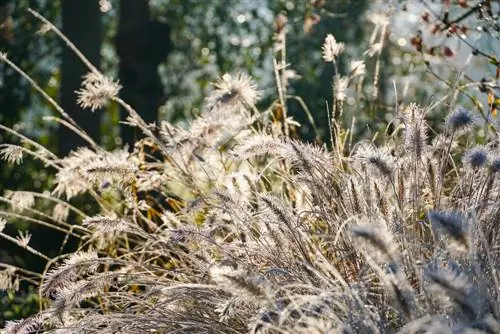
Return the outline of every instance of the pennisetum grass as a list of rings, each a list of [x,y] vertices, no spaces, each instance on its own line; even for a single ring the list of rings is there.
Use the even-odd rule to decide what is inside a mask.
[[[389,333],[498,332],[500,321],[498,271],[500,264],[498,145],[494,135],[481,147],[457,139],[474,131],[475,115],[462,107],[451,112],[444,124],[444,131],[431,128],[426,119],[428,110],[413,103],[396,110],[401,127],[378,142],[352,142],[352,129],[344,129],[341,117],[346,92],[355,77],[363,77],[367,67],[361,59],[351,62],[349,73],[342,77],[337,61],[346,46],[328,35],[323,46],[323,59],[334,64],[334,99],[330,116],[332,151],[292,139],[288,128],[292,121],[284,109],[282,119],[270,119],[271,112],[256,109],[261,94],[251,78],[243,73],[223,75],[215,84],[200,115],[185,127],[169,123],[145,124],[139,114],[117,96],[120,84],[99,72],[51,23],[31,12],[67,43],[90,69],[78,93],[78,103],[96,110],[107,103],[118,103],[129,112],[128,122],[144,133],[131,152],[121,149],[109,152],[89,140],[89,147],[80,148],[61,158],[17,131],[1,126],[21,142],[1,144],[0,156],[9,163],[20,164],[28,158],[40,159],[55,176],[55,186],[47,192],[11,191],[0,199],[11,207],[0,211],[0,237],[47,261],[45,271],[39,275],[13,266],[1,265],[0,287],[13,288],[15,276],[38,285],[41,297],[40,313],[24,320],[7,322],[5,333],[120,333]],[[81,241],[74,252],[50,258],[30,246],[30,232],[19,232],[17,237],[6,233],[4,228],[12,218],[59,230]],[[279,98],[271,106],[286,108],[286,71],[285,27],[281,27],[280,58],[275,64]],[[376,27],[368,56],[377,55],[374,87],[379,85],[380,53],[386,38],[388,21],[382,16],[374,16]],[[29,81],[62,117],[56,120],[86,138],[85,134],[35,82]],[[87,193],[100,213],[91,216],[68,201]],[[0,59],[24,77],[28,76],[3,55]],[[431,135],[438,138],[436,146],[429,143]]]

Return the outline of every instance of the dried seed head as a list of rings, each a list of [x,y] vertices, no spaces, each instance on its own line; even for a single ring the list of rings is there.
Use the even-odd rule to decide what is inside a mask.
[[[472,169],[478,169],[485,166],[488,160],[488,150],[483,146],[477,146],[473,148],[468,150],[464,155],[463,160],[464,165]]]
[[[350,71],[349,76],[351,78],[353,78],[357,76],[364,75],[366,71],[366,66],[363,60],[354,60],[350,62],[349,67]]]
[[[223,111],[227,110],[232,111],[234,110],[239,111],[248,109],[250,107],[254,106],[260,97],[260,93],[252,79],[247,75],[243,73],[239,73],[235,76],[226,73],[220,78],[217,81],[214,85],[215,89],[206,100],[207,106],[209,110],[218,109]]]
[[[81,169],[83,178],[92,183],[97,184],[104,182],[108,182],[116,185],[125,186],[129,185],[132,181],[136,180],[139,169],[137,161],[131,158],[128,152],[119,150],[114,152],[106,152],[98,156],[91,161],[90,161]]]
[[[475,117],[472,112],[462,107],[459,107],[449,114],[446,120],[446,129],[451,133],[463,133],[469,131],[477,122]]]
[[[69,207],[67,204],[61,203],[57,203],[54,207],[52,212],[52,216],[55,220],[60,221],[64,221],[67,219],[69,212]]]
[[[92,112],[105,106],[108,100],[117,96],[121,87],[118,83],[111,80],[110,78],[106,77],[100,73],[91,72],[84,76],[81,90],[76,91],[78,97],[77,100],[78,105],[85,109],[90,108]]]
[[[384,217],[389,218],[390,208],[389,202],[380,186],[377,182],[374,182],[374,188],[377,202],[378,208]]]
[[[432,224],[434,230],[436,230],[439,234],[440,230],[450,237],[456,249],[461,250],[465,250],[469,249],[469,239],[465,220],[464,216],[460,213],[456,212],[445,212],[431,211],[428,215],[429,220]]]
[[[348,83],[349,81],[347,77],[344,77],[336,76],[334,87],[335,98],[340,101],[341,101],[345,100],[347,92]]]
[[[480,297],[475,293],[473,285],[469,282],[467,277],[462,273],[445,268],[440,268],[436,270],[426,272],[426,277],[434,287],[433,288],[437,293],[447,295],[449,300],[441,299],[441,302],[449,303],[452,302],[456,306],[460,307],[465,313],[474,317],[476,316],[478,309],[478,305],[481,304]]]
[[[0,150],[0,154],[2,157],[2,159],[12,164],[16,164],[17,165],[22,163],[23,159],[23,152],[22,148],[16,145],[14,145],[7,144],[1,146],[5,146]]]
[[[350,180],[350,193],[352,200],[352,205],[353,213],[356,214],[361,213],[360,197],[356,188],[353,177]]]
[[[16,321],[7,321],[5,327],[5,334],[22,334],[33,333],[37,332],[42,325],[44,316],[42,314],[38,314],[29,317],[25,319]]]
[[[13,289],[13,288],[17,290],[16,281],[14,278],[14,273],[15,275],[16,269],[13,267],[7,267],[7,269],[3,270],[0,271],[0,291],[4,291],[8,290]]]
[[[65,259],[64,263],[53,269],[46,274],[44,278],[44,281],[40,288],[40,293],[45,296],[49,296],[58,291],[69,283],[74,281],[81,275],[89,273],[93,273],[97,270],[99,265],[97,252],[93,250],[86,251],[81,251],[70,254],[68,258]]]
[[[394,171],[394,157],[392,156],[387,148],[377,148],[371,145],[366,146],[362,146],[356,153],[356,157],[360,160],[362,164],[366,165],[373,170],[378,171],[382,175],[388,178],[392,178]]]
[[[211,279],[219,285],[227,289],[235,294],[241,294],[250,299],[257,300],[266,295],[269,285],[267,281],[260,277],[249,273],[241,269],[236,269],[228,265],[222,266],[212,266],[209,271]]]
[[[374,43],[370,45],[368,49],[363,53],[363,55],[367,55],[368,57],[372,57],[378,54],[382,51],[383,45],[383,43],[379,42],[378,43]]]
[[[112,164],[108,161],[103,160],[91,163],[88,167],[84,169],[84,174],[87,179],[92,182],[113,182],[119,184],[126,184],[135,178],[135,174],[137,170],[135,165],[126,161],[122,161],[117,164]]]
[[[396,244],[393,240],[392,236],[386,227],[382,224],[374,226],[373,224],[365,224],[361,225],[355,226],[350,230],[353,237],[357,239],[355,244],[355,247],[365,252],[366,256],[374,256],[378,263],[385,263],[389,262],[395,264],[397,260]]]
[[[425,120],[425,110],[421,108],[415,104],[409,104],[403,111],[400,115],[401,118],[404,123],[405,127],[404,133],[405,137],[405,147],[408,151],[413,153],[416,157],[420,157],[425,149],[427,145],[427,124]]]
[[[84,219],[83,225],[88,226],[97,230],[104,233],[111,232],[122,232],[128,230],[128,226],[127,222],[122,219],[113,218],[109,217],[101,216],[94,217],[89,217]]]
[[[11,201],[11,205],[13,210],[18,211],[22,211],[26,209],[32,208],[35,204],[35,198],[33,194],[29,192],[25,191],[6,191],[5,196],[5,197],[10,199]]]
[[[323,59],[327,62],[335,62],[335,58],[344,51],[345,47],[345,45],[346,44],[337,42],[335,38],[332,34],[328,34],[325,39],[322,49],[323,53]]]

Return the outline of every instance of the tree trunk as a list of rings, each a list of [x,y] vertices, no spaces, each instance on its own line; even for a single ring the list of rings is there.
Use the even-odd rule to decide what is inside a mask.
[[[101,16],[98,0],[62,0],[62,31],[90,61],[99,69],[100,64],[100,53],[102,41],[102,29]],[[60,93],[61,105],[67,114],[75,120],[77,124],[87,132],[94,140],[98,141],[99,137],[100,121],[100,113],[92,113],[90,110],[82,110],[76,103],[76,96],[75,91],[79,89],[81,84],[82,78],[89,70],[73,52],[67,46],[63,45],[61,72],[61,88]],[[67,128],[61,125],[59,128],[59,153],[65,155],[70,151],[78,147],[87,145],[83,139]]]
[[[148,2],[143,0],[121,0],[118,33],[115,41],[117,53],[120,59],[119,72],[119,79],[122,86],[121,97],[135,109],[146,122],[150,123],[157,120],[158,109],[165,101],[162,83],[157,71],[158,66],[166,57],[170,50],[170,27],[166,24],[151,20],[149,10]],[[124,142],[132,145],[138,136],[134,129],[125,125],[121,127],[121,137]],[[121,120],[125,120],[127,116],[126,112],[122,109]]]

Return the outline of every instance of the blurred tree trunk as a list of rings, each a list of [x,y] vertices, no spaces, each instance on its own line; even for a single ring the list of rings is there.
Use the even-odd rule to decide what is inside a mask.
[[[119,79],[122,86],[121,97],[139,113],[146,122],[150,123],[157,120],[158,109],[165,101],[163,87],[157,70],[160,63],[164,61],[171,49],[170,40],[170,28],[167,24],[151,20],[149,10],[148,2],[143,0],[121,0],[118,33],[115,41],[117,53],[120,59],[119,70]],[[132,127],[121,126],[121,135],[123,142],[132,145],[138,135]],[[127,116],[126,112],[122,109],[121,120],[125,120]]]
[[[62,31],[90,61],[99,69],[100,64],[100,53],[102,41],[102,29],[101,16],[98,0],[62,0]],[[76,103],[76,96],[75,91],[79,89],[83,76],[89,71],[77,56],[67,47],[63,45],[62,55],[61,76],[61,88],[60,95],[62,107],[76,122],[83,129],[97,142],[99,138],[100,120],[100,113],[93,113],[88,110],[82,110]],[[70,151],[78,147],[87,145],[85,141],[64,126],[59,126],[59,153],[66,154]]]

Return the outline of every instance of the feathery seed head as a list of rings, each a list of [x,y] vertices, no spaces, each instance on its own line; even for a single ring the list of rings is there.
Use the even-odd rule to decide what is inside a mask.
[[[48,272],[44,279],[44,281],[40,288],[41,295],[49,296],[54,293],[58,293],[60,289],[67,285],[69,283],[74,281],[81,275],[88,273],[93,273],[98,269],[99,263],[97,262],[98,258],[97,252],[91,249],[91,250],[72,253],[69,257],[65,259],[64,263]]]
[[[336,76],[334,87],[335,98],[340,101],[344,101],[346,97],[348,84],[349,80],[347,77]]]
[[[345,44],[337,42],[335,38],[332,34],[328,34],[325,39],[322,49],[323,53],[323,59],[327,62],[335,62],[335,58],[343,52],[345,48]]]
[[[64,221],[67,219],[69,212],[69,206],[63,203],[57,203],[54,207],[52,212],[52,216],[55,220],[60,221]]]
[[[424,109],[415,103],[410,103],[409,105],[405,106],[402,110],[398,115],[407,126],[407,124],[420,123],[425,122],[425,109]]]
[[[16,164],[17,165],[22,163],[23,159],[23,152],[22,148],[16,145],[13,145],[8,144],[4,145],[0,145],[4,147],[0,150],[0,154],[2,157],[2,159],[12,164]]]
[[[413,153],[418,157],[422,155],[425,148],[427,144],[427,125],[425,119],[425,110],[421,108],[415,104],[409,104],[403,111],[400,116],[405,126],[404,134],[405,140],[405,148],[409,151]]]
[[[210,276],[213,281],[222,287],[234,294],[241,294],[250,299],[258,299],[267,294],[269,283],[259,276],[253,275],[246,271],[241,269],[236,269],[229,265],[214,265],[209,269]]]
[[[29,192],[25,191],[6,191],[5,196],[5,197],[10,199],[12,208],[16,211],[22,211],[26,209],[32,208],[35,204],[35,198],[33,194]]]
[[[383,45],[383,43],[379,42],[378,43],[374,43],[370,45],[370,46],[363,54],[368,56],[371,57],[372,57],[378,54],[382,51]]]
[[[437,270],[431,270],[426,272],[425,275],[431,285],[431,289],[439,295],[445,296],[448,298],[440,298],[440,303],[447,305],[445,306],[458,307],[464,311],[464,315],[468,315],[475,318],[480,308],[479,304],[482,304],[481,296],[476,293],[477,292],[475,288],[469,281],[466,275],[458,270],[458,268],[451,269],[447,268],[437,268]],[[453,264],[447,264],[452,268],[453,268]]]
[[[366,71],[366,66],[363,60],[354,60],[350,62],[349,67],[350,70],[349,77],[353,78],[357,76],[364,75]]]
[[[76,102],[83,108],[90,108],[92,112],[105,106],[108,100],[117,96],[121,88],[120,84],[103,75],[100,73],[91,72],[84,76],[82,84],[82,89],[76,91],[78,97]]]
[[[448,131],[452,133],[456,132],[459,133],[463,133],[469,131],[476,123],[476,118],[472,112],[462,107],[458,107],[452,112],[448,116],[445,124]]]
[[[113,164],[108,161],[97,161],[90,164],[85,168],[84,173],[89,180],[89,181],[94,182],[105,181],[103,180],[112,181],[121,184],[127,183],[129,181],[133,178],[137,170],[134,165],[126,161],[122,161],[117,164]]]
[[[137,161],[131,158],[129,154],[126,150],[118,150],[114,152],[105,152],[96,156],[91,161],[87,162],[85,167],[82,170],[82,176],[90,182],[99,184],[105,181],[120,185],[128,185],[132,180],[136,179],[138,170]]]
[[[469,249],[469,241],[466,223],[465,218],[461,213],[457,212],[434,211],[430,211],[428,214],[429,221],[430,221],[434,230],[443,232],[450,237],[450,239],[457,250],[465,250]]]
[[[394,170],[394,158],[386,147],[380,148],[375,147],[371,145],[361,146],[356,153],[355,157],[359,159],[361,163],[368,166],[371,170],[375,170],[385,177],[392,178]]]
[[[99,157],[99,155],[87,147],[81,147],[74,151],[70,152],[68,156],[60,160],[60,164],[64,167],[58,171],[55,178],[56,187],[53,191],[54,194],[60,197],[63,193],[69,199],[85,191],[90,187],[87,181],[83,176],[82,168]]]
[[[368,254],[376,254],[381,262],[392,261],[393,259],[394,245],[390,234],[386,228],[382,226],[378,226],[375,228],[370,225],[360,225],[352,228],[351,231],[352,235],[360,240],[364,241],[364,250]]]
[[[207,106],[209,110],[216,109],[223,111],[230,111],[234,110],[241,111],[246,109],[255,105],[261,94],[251,77],[243,73],[239,73],[235,76],[226,73],[220,78],[217,81],[214,85],[215,89],[206,100]]]
[[[31,333],[38,332],[43,322],[44,318],[43,314],[36,314],[25,319],[16,321],[7,321],[5,327],[5,334],[26,334]]]
[[[480,145],[468,150],[464,155],[463,160],[464,165],[472,169],[477,169],[485,166],[487,162],[488,158],[488,151],[485,147]]]
[[[114,218],[102,216],[97,216],[95,217],[89,217],[84,219],[83,225],[91,227],[97,230],[105,233],[108,232],[120,232],[127,231],[128,227],[127,222],[121,219]]]
[[[9,290],[15,287],[14,274],[16,270],[15,268],[11,267],[7,267],[7,269],[0,271],[0,291],[4,291]]]

